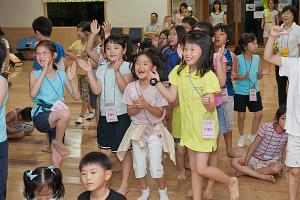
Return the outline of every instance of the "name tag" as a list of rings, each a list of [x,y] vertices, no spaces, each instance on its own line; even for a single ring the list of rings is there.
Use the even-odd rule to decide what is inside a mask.
[[[257,101],[256,89],[250,89],[249,92],[249,100],[252,101]]]
[[[280,49],[281,56],[284,57],[288,57],[289,50],[288,49],[288,48],[284,48]]]
[[[62,110],[66,110],[70,108],[63,102],[64,101],[59,100],[57,101],[56,101],[50,109],[52,112]]]
[[[228,101],[229,97],[228,96],[228,92],[227,88],[222,88],[221,92],[222,94],[222,100],[223,102]]]
[[[106,105],[105,109],[106,113],[106,119],[108,123],[113,122],[117,122],[118,120],[115,106],[113,105]]]
[[[205,119],[206,120],[202,120],[202,138],[205,139],[214,139],[216,135],[215,124],[215,120],[211,120]]]

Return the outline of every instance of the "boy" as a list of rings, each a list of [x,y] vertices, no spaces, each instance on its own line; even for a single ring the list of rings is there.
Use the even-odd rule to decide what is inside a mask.
[[[8,145],[6,128],[5,115],[5,105],[7,100],[8,92],[8,84],[6,79],[0,74],[0,89],[1,87],[0,94],[0,200],[5,200],[6,198],[6,187],[8,171]],[[0,40],[0,72],[2,69],[3,63],[6,57],[6,47],[2,40]]]
[[[126,197],[119,193],[109,188],[108,187],[108,183],[112,175],[111,162],[109,158],[104,154],[100,152],[90,152],[83,157],[80,162],[79,167],[82,182],[88,191],[84,192],[79,195],[77,200],[103,199],[108,200],[126,200]]]
[[[272,28],[264,51],[264,59],[269,62],[275,65],[279,66],[279,76],[287,76],[289,81],[287,100],[287,107],[285,127],[286,131],[288,134],[288,141],[286,149],[286,158],[285,162],[286,166],[290,167],[289,172],[289,200],[297,200],[297,193],[300,182],[300,119],[300,113],[299,100],[298,98],[300,94],[299,86],[300,74],[300,58],[284,57],[280,57],[279,55],[275,55],[273,49],[275,43],[276,37],[285,34],[289,34],[281,27],[276,26]]]
[[[52,23],[51,22],[48,18],[42,16],[37,18],[33,21],[32,26],[34,33],[35,38],[37,41],[38,42],[42,40],[51,40],[52,27]],[[59,70],[65,70],[65,61],[64,61],[66,56],[65,52],[61,44],[54,42],[57,50],[57,58],[56,56],[55,63],[56,65]],[[36,59],[37,58],[34,58],[33,67],[36,70],[38,70],[42,68],[43,67],[39,65]]]

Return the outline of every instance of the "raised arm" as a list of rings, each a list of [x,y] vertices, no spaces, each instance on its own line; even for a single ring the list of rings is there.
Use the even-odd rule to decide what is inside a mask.
[[[44,69],[48,67],[43,67],[42,71],[39,77],[37,79],[36,77],[34,73],[35,72],[31,72],[29,80],[29,92],[31,97],[34,98],[36,97],[40,89],[42,83],[46,74],[47,68],[46,70]]]
[[[115,74],[116,81],[119,88],[122,93],[124,93],[126,87],[129,83],[133,81],[133,78],[131,74],[128,74],[122,75],[120,71],[120,67],[123,62],[122,58],[121,60],[117,60],[113,65],[114,70]]]
[[[71,68],[70,66],[67,70],[67,78],[65,84],[66,87],[70,94],[71,94],[72,98],[78,101],[80,100],[80,93],[79,93],[77,85],[74,80],[74,77],[76,73],[76,64],[77,63],[73,62]]]
[[[97,20],[93,20],[90,26],[91,28],[91,32],[93,32],[89,35],[86,46],[85,51],[88,55],[94,62],[98,64],[100,58],[100,54],[96,52],[93,50],[94,46],[94,42],[95,38],[98,34],[100,31],[100,26],[98,26],[98,24]]]

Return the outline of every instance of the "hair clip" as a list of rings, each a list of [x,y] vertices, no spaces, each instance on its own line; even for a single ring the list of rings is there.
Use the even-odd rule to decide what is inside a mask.
[[[35,175],[31,174],[34,172],[31,170],[28,172],[26,172],[26,176],[30,178],[31,181],[39,175],[37,174],[33,174]]]
[[[53,166],[48,166],[47,169],[51,171],[55,176],[56,174],[55,170],[54,172],[55,167]]]

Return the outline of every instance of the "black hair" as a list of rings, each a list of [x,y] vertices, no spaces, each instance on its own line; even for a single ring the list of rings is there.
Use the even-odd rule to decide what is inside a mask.
[[[219,31],[224,32],[226,34],[227,38],[226,44],[225,46],[227,47],[230,41],[232,36],[232,32],[229,26],[222,23],[218,23],[220,24],[216,24],[213,28],[213,34],[214,34]]]
[[[196,72],[198,76],[199,74],[201,78],[205,73],[212,69],[213,51],[214,53],[213,45],[211,37],[207,34],[202,32],[196,31],[191,31],[187,34],[184,45],[188,44],[195,44],[199,46],[201,48],[202,52],[200,57],[196,65]],[[184,62],[179,68],[176,74],[180,74],[180,73],[184,68],[186,66],[186,62]]]
[[[289,11],[292,12],[293,16],[294,23],[295,21],[297,24],[298,20],[298,12],[297,8],[291,5],[289,5],[285,6],[282,10],[282,14],[285,12]]]
[[[207,34],[212,38],[213,36],[213,28],[212,24],[208,22],[202,21],[203,22],[198,22],[194,25],[192,30],[195,30],[203,32]]]
[[[84,23],[82,28],[82,32],[87,32],[91,33],[91,29],[90,24],[91,26],[92,21],[89,21]],[[104,40],[105,36],[104,30],[102,26],[101,27],[99,23],[98,24],[97,26],[100,26],[100,31],[99,31],[98,35],[100,36],[101,40]]]
[[[83,29],[86,25],[88,22],[86,21],[82,21],[77,24],[77,29],[82,28]]]
[[[177,36],[178,40],[178,44],[183,44],[184,40],[186,36],[186,32],[183,26],[179,25],[175,25],[169,30],[175,29]],[[177,49],[177,44],[176,47]]]
[[[162,34],[163,34],[167,36],[167,38],[169,34],[169,30],[167,29],[162,30],[159,34],[160,37]]]
[[[152,15],[150,16],[155,15],[156,17],[157,18],[158,18],[158,14],[154,12],[150,14]]]
[[[0,25],[0,37],[3,37],[5,34]]]
[[[130,40],[128,35],[122,34],[124,35],[111,35],[107,38],[105,39],[104,44],[104,50],[106,53],[106,48],[109,43],[121,45],[124,50],[126,48],[125,56],[124,54],[123,58],[126,61],[131,59],[133,48],[132,50],[132,43],[128,40]],[[127,44],[129,48],[127,50]],[[131,46],[128,45],[130,45],[131,43]]]
[[[64,195],[65,191],[64,186],[62,182],[62,174],[60,169],[59,168],[49,167],[39,167],[32,171],[28,170],[23,173],[24,189],[24,195],[25,199],[30,200],[36,199],[35,198],[35,192],[40,192],[46,187],[50,188],[53,190],[53,194],[52,198],[57,199],[61,199]]]
[[[213,12],[215,12],[216,11],[214,7],[214,5],[218,4],[219,6],[219,10],[221,13],[221,5],[222,5],[220,1],[219,0],[215,0],[213,3]]]
[[[179,12],[182,13],[181,7],[183,7],[187,9],[188,7],[189,6],[185,3],[181,3],[179,8]]]
[[[34,31],[35,32],[39,31],[42,35],[46,37],[50,37],[52,32],[52,24],[51,20],[43,16],[41,16],[37,18],[33,21],[32,26],[32,27]]]
[[[83,167],[89,165],[93,164],[101,166],[104,170],[111,170],[112,163],[108,156],[101,152],[91,152],[87,154],[81,159],[81,160],[79,164],[79,170],[81,171]]]
[[[54,42],[50,40],[42,40],[40,41],[39,41],[35,48],[35,53],[37,49],[37,48],[41,46],[46,47],[44,48],[50,49],[48,50],[52,53],[57,53],[57,51],[56,46]],[[55,62],[53,62],[53,69],[57,70],[57,65],[56,67]]]
[[[128,62],[132,62],[133,60],[133,55],[132,57],[133,51],[133,45],[131,39],[130,40],[129,35],[125,34],[121,34],[121,35],[125,42],[126,46],[126,51],[123,59]]]
[[[274,119],[274,120],[278,122],[281,116],[286,113],[286,105],[280,105],[277,111],[276,112]]]
[[[192,28],[197,22],[197,21],[194,17],[190,16],[187,16],[182,19],[182,23],[186,23],[190,25]]]
[[[28,121],[26,122],[32,121],[31,113],[32,107],[27,107],[23,108],[20,112],[20,116],[21,115],[23,120]]]
[[[243,33],[238,41],[238,46],[235,48],[234,53],[237,55],[239,55],[246,51],[245,50],[249,42],[250,43],[258,39],[256,37],[253,33]]]
[[[162,55],[159,49],[155,47],[150,47],[150,48],[143,52],[142,51],[137,54],[134,59],[131,65],[131,71],[134,79],[137,80],[138,78],[135,73],[135,66],[137,59],[140,55],[144,55],[147,56],[152,63],[152,64],[156,66],[156,70],[160,76],[161,76],[164,65],[163,61],[162,60]]]
[[[4,42],[0,37],[0,72],[2,71],[2,67],[5,60],[7,51],[6,46],[4,43]]]

